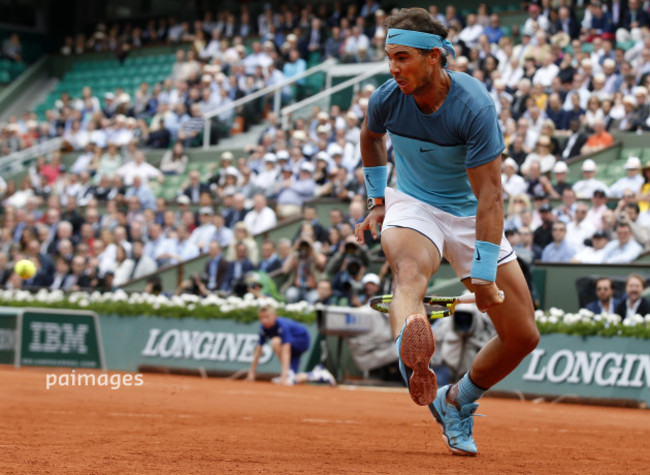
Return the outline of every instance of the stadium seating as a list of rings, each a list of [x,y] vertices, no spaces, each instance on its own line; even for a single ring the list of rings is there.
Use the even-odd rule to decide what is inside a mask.
[[[103,100],[103,95],[107,92],[112,92],[119,87],[129,94],[133,94],[138,88],[142,82],[146,82],[151,86],[165,79],[170,75],[175,58],[174,54],[164,53],[149,55],[136,55],[127,57],[122,64],[115,59],[101,60],[80,60],[74,63],[73,68],[65,74],[53,92],[48,95],[45,101],[34,108],[40,119],[44,119],[45,111],[52,108],[63,92],[67,92],[74,97],[79,97],[84,86],[91,86],[94,96]]]

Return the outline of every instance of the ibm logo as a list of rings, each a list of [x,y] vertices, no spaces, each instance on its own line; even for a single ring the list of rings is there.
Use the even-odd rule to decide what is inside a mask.
[[[83,324],[74,325],[69,323],[64,323],[60,324],[52,322],[42,322],[34,321],[30,323],[30,329],[32,337],[29,347],[29,351],[34,352],[54,353],[58,352],[63,353],[74,353],[83,355],[88,353],[88,348],[86,344],[86,336],[89,331],[89,324]]]

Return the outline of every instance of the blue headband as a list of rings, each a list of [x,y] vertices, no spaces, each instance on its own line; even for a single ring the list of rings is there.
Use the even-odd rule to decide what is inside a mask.
[[[418,31],[390,28],[388,31],[386,39],[386,44],[397,44],[425,50],[432,50],[435,48],[441,48],[448,52],[455,60],[456,56],[452,43],[438,35]]]

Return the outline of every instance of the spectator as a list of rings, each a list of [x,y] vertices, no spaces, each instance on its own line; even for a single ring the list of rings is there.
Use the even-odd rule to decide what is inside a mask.
[[[226,280],[228,274],[229,264],[222,253],[221,247],[217,241],[210,241],[208,248],[208,259],[205,266],[205,274],[207,278],[205,284],[208,290],[213,291],[222,289],[227,282]]]
[[[626,278],[625,292],[626,294],[624,299],[615,307],[614,313],[620,315],[623,319],[630,318],[637,314],[644,316],[650,313],[650,301],[643,297],[642,294],[645,287],[645,280],[640,275],[632,273]]]
[[[564,160],[580,155],[583,146],[587,140],[587,136],[580,130],[580,121],[577,117],[569,121],[569,129],[571,133],[565,143],[561,152],[561,159]]]
[[[308,162],[303,162],[299,170],[298,179],[285,178],[278,184],[277,207],[277,213],[280,218],[286,218],[298,214],[304,202],[315,195],[316,189],[316,185],[313,179],[314,165]]]
[[[214,217],[214,212],[212,208],[208,206],[204,206],[199,209],[199,225],[192,232],[189,238],[189,241],[195,244],[202,253],[208,252],[212,237],[213,237],[216,231],[216,227],[213,223]]]
[[[160,171],[166,175],[183,175],[184,173],[189,159],[185,153],[183,143],[179,141],[174,143],[172,150],[167,150],[163,155],[160,166]]]
[[[611,146],[614,142],[613,138],[605,129],[605,121],[601,118],[594,121],[593,127],[594,133],[589,136],[584,146],[582,147],[581,152],[583,155],[595,152]]]
[[[591,198],[597,190],[601,191],[605,198],[607,195],[607,186],[601,181],[596,179],[597,165],[592,159],[586,159],[583,163],[581,168],[582,168],[583,179],[578,181],[573,185],[573,189],[579,199],[587,198]]]
[[[209,185],[200,181],[200,172],[197,170],[192,170],[189,174],[189,184],[183,189],[182,194],[186,196],[190,199],[191,203],[197,204],[199,203],[201,194],[206,192],[210,193]]]
[[[642,250],[642,246],[632,238],[632,232],[629,222],[618,221],[616,225],[616,233],[617,239],[608,243],[603,252],[604,256],[603,263],[629,263],[634,261],[640,254]]]
[[[245,196],[241,193],[236,193],[232,198],[232,205],[225,208],[222,212],[226,225],[230,228],[234,230],[238,223],[243,222],[249,210],[245,206]]]
[[[635,201],[626,203],[617,214],[617,221],[629,224],[634,240],[640,244],[644,250],[650,248],[650,230],[645,223],[639,220],[639,206]],[[634,195],[630,194],[631,200]],[[624,202],[625,198],[620,201]]]
[[[308,238],[301,238],[295,242],[291,253],[283,264],[282,270],[287,276],[287,280],[280,290],[285,296],[288,302],[292,303],[305,300],[313,304],[318,298],[318,293],[316,290],[317,282],[321,280],[322,274],[326,259],[324,255],[316,252],[312,241]]]
[[[188,239],[189,235],[187,227],[183,223],[176,226],[175,231],[171,232],[169,237],[161,245],[158,251],[160,253],[155,257],[160,266],[167,265],[174,265],[194,258],[199,256],[200,252],[197,246]]]
[[[586,309],[591,311],[595,314],[612,314],[616,313],[615,310],[623,300],[615,298],[612,283],[612,279],[608,277],[602,277],[597,279],[596,278],[595,287],[597,299],[588,303],[585,307]]]
[[[506,199],[526,192],[527,185],[523,177],[517,174],[519,168],[515,160],[509,157],[503,161],[501,178],[504,198]]]
[[[531,161],[538,161],[540,164],[540,172],[543,174],[547,174],[552,170],[556,160],[555,156],[550,153],[551,141],[548,136],[540,135],[537,144],[536,151],[528,155],[521,167],[522,169],[522,173],[527,174]]]
[[[133,240],[132,245],[132,259],[134,264],[132,272],[128,279],[128,280],[137,279],[149,275],[154,274],[157,269],[156,261],[144,254],[144,243],[140,240]]]
[[[255,235],[263,233],[276,226],[277,220],[275,212],[267,206],[267,202],[264,194],[258,193],[253,198],[253,208],[245,215],[243,220],[252,235]]]
[[[567,224],[567,242],[578,252],[582,251],[585,247],[585,241],[593,236],[596,231],[595,226],[587,219],[588,207],[587,203],[583,202],[576,203],[574,219]]]
[[[626,190],[630,190],[635,195],[639,193],[644,183],[644,179],[640,172],[641,164],[639,157],[630,156],[626,161],[624,167],[626,171],[626,176],[619,179],[609,188],[609,196],[617,198],[621,198]]]
[[[246,293],[246,288],[245,277],[248,272],[255,270],[255,266],[248,257],[248,247],[245,242],[236,241],[234,247],[234,257],[229,262],[228,272],[222,289],[233,293],[241,297]]]
[[[23,61],[22,54],[22,47],[18,33],[11,33],[9,37],[3,41],[2,46],[2,56],[15,62],[20,63]]]
[[[553,241],[544,248],[542,252],[541,260],[545,262],[560,262],[564,263],[569,262],[574,255],[576,251],[566,239],[567,233],[567,228],[565,223],[561,221],[555,221],[552,225],[552,235]]]
[[[542,249],[543,249],[553,241],[553,232],[552,234],[554,220],[554,216],[552,212],[552,206],[545,202],[539,209],[541,221],[541,225],[536,228],[534,232],[533,242]]]
[[[123,246],[117,244],[116,251],[116,265],[114,273],[113,284],[113,288],[121,288],[124,284],[128,282],[133,271],[134,267],[134,261],[128,257],[126,251]]]
[[[275,245],[272,240],[265,240],[261,246],[261,250],[262,258],[259,264],[259,270],[268,274],[274,273],[274,272],[282,267],[282,263],[276,251]]]
[[[143,152],[138,149],[133,155],[133,161],[127,162],[114,172],[122,178],[124,185],[129,186],[133,184],[135,176],[139,176],[145,184],[150,180],[156,179],[161,184],[165,178],[159,169],[146,162],[146,158]]]
[[[555,181],[554,185],[549,190],[549,194],[551,198],[558,198],[563,197],[565,191],[570,189],[575,197],[575,192],[573,192],[573,184],[566,182],[568,171],[568,167],[565,162],[559,161],[554,165],[552,170]]]
[[[256,266],[259,261],[259,250],[256,241],[251,235],[245,223],[243,222],[237,222],[234,227],[234,239],[228,247],[226,254],[226,258],[230,261],[235,260],[237,252],[237,246],[242,243],[246,245],[247,249],[246,257],[250,260],[252,264]]]

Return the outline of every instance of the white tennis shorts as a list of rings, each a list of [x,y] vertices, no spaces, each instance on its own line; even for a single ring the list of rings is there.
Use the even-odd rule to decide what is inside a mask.
[[[440,254],[448,260],[458,277],[462,280],[470,277],[476,237],[476,216],[458,217],[427,204],[393,188],[385,188],[385,196],[386,212],[381,231],[394,227],[413,229],[431,240]],[[516,255],[506,237],[502,236],[498,261],[498,266],[516,259]]]

